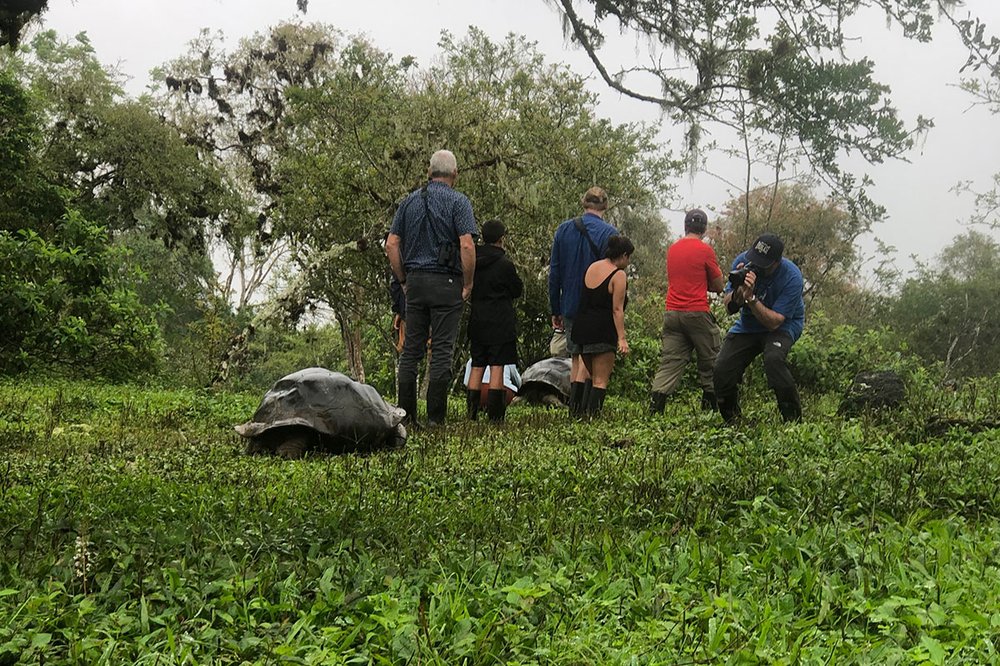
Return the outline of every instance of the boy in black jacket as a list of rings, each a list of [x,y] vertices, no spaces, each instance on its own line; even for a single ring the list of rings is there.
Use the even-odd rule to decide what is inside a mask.
[[[491,421],[504,421],[506,409],[506,398],[503,382],[503,366],[517,363],[517,324],[513,301],[522,295],[523,285],[512,262],[506,256],[503,246],[503,239],[506,234],[506,227],[496,219],[482,224],[483,245],[476,247],[476,266],[471,299],[471,311],[468,329],[471,346],[472,370],[467,388],[467,402],[469,419],[475,420],[479,409],[479,399],[483,375],[486,367],[490,366],[490,383],[487,401],[487,413]]]

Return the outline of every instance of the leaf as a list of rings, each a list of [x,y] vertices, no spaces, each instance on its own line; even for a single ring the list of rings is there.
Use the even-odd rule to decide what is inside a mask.
[[[939,641],[928,635],[921,636],[921,645],[928,651],[929,659],[933,664],[943,664],[946,657],[946,651]]]

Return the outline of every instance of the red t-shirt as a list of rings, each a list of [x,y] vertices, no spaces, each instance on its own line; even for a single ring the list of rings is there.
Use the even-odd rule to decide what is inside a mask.
[[[675,311],[709,311],[707,292],[709,281],[722,275],[713,248],[700,239],[684,237],[672,244],[668,249],[666,255],[666,265],[668,284],[665,309]]]

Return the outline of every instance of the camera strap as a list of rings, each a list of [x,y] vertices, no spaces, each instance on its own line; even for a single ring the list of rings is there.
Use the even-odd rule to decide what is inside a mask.
[[[573,218],[573,223],[577,229],[587,241],[594,257],[594,261],[601,259],[600,252],[598,248],[591,238],[587,229],[582,220],[582,217]]]

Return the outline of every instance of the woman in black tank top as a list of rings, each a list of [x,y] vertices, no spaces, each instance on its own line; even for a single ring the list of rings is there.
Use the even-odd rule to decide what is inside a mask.
[[[583,410],[589,415],[597,414],[602,408],[609,378],[614,367],[616,351],[627,355],[628,349],[624,325],[624,309],[627,302],[625,268],[630,262],[634,247],[630,240],[622,236],[613,236],[609,240],[605,258],[592,264],[585,274],[579,307],[572,330],[572,341],[583,347],[582,358],[592,380],[592,389]]]

